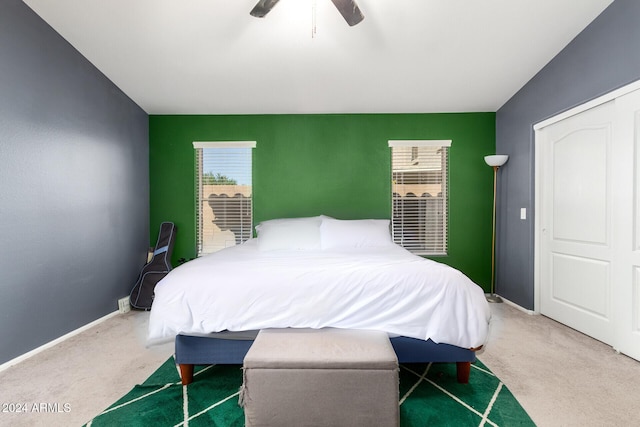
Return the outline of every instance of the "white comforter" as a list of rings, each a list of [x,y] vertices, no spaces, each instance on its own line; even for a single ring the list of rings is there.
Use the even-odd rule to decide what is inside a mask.
[[[470,348],[484,345],[488,332],[490,311],[482,289],[459,271],[445,265],[413,255],[399,246],[391,245],[383,248],[351,249],[339,251],[258,251],[255,241],[250,241],[189,262],[172,270],[155,288],[155,297],[150,315],[148,339],[149,344],[167,341],[179,334],[205,334],[226,330],[235,331],[286,327],[309,328],[333,327],[351,329],[379,330],[394,334]]]

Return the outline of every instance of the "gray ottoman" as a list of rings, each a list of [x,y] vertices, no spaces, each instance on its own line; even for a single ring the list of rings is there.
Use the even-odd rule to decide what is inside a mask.
[[[398,360],[386,333],[374,331],[363,331],[332,329],[269,329],[260,331],[244,360],[244,380],[239,403],[244,406],[246,426],[300,427],[306,426],[399,426],[399,395]]]

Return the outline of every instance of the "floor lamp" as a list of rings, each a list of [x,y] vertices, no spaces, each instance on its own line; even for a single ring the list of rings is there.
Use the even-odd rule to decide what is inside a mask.
[[[491,155],[483,157],[486,163],[493,168],[494,173],[493,196],[492,236],[491,259],[491,290],[490,294],[486,296],[488,302],[499,303],[503,302],[501,298],[495,294],[495,251],[496,229],[496,200],[497,178],[497,172],[500,167],[506,163],[508,159],[508,155]]]

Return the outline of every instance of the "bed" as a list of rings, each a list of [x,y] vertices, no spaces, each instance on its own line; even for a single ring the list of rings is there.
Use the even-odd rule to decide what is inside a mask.
[[[174,269],[157,285],[149,321],[148,344],[175,340],[176,361],[180,366],[183,384],[192,382],[194,365],[223,364],[241,364],[258,330],[273,328],[339,328],[361,330],[379,330],[388,333],[400,363],[421,362],[457,362],[459,382],[468,381],[470,362],[475,361],[475,351],[485,344],[489,330],[490,312],[483,290],[460,271],[446,265],[414,255],[392,242],[388,220],[340,220],[324,216],[306,218],[278,219],[263,222],[256,227],[257,237],[246,242],[193,260]]]

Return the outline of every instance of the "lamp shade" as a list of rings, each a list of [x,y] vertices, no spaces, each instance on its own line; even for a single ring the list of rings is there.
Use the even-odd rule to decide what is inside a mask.
[[[494,167],[498,167],[504,165],[507,161],[509,156],[507,155],[489,155],[484,157],[485,162],[490,166]]]

